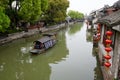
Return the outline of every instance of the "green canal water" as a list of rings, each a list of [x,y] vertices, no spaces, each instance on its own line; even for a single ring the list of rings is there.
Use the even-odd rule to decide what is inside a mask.
[[[0,46],[0,80],[103,80],[101,72],[99,67],[99,63],[97,61],[98,59],[96,55],[98,53],[95,53],[92,41],[92,33],[86,30],[86,25],[83,23],[77,23],[69,26],[68,26],[64,29],[59,31],[57,35],[58,42],[57,43],[54,47],[48,50],[42,54],[38,55],[31,55],[29,52],[33,45],[33,41],[39,38],[40,38],[40,34],[27,38],[20,39],[7,44],[2,46]]]

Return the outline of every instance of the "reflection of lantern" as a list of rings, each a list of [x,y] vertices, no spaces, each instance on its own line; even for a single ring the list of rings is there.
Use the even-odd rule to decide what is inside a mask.
[[[109,53],[112,49],[113,48],[107,47],[106,46],[105,51],[107,51]]]
[[[97,33],[97,36],[100,37],[100,33]]]
[[[100,26],[98,24],[97,30],[100,30]]]
[[[100,38],[100,33],[97,33],[97,39],[99,42]]]
[[[109,40],[112,35],[113,34],[112,31],[107,31],[106,34],[108,38]]]
[[[109,62],[105,62],[104,65],[109,68],[111,65],[111,63]]]
[[[100,33],[100,28],[101,26],[99,22],[97,25],[97,32]]]
[[[110,55],[106,55],[103,57],[107,60],[111,59],[111,56]]]
[[[98,23],[97,29],[100,30],[101,25],[102,24]]]

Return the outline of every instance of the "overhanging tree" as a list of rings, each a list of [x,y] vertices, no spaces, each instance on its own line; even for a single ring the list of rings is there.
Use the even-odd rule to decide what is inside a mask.
[[[9,17],[5,14],[4,8],[0,6],[0,32],[3,33],[5,32],[10,25],[10,21]]]

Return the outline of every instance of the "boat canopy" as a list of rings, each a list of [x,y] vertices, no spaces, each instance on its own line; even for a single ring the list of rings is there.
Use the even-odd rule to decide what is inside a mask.
[[[44,43],[52,39],[51,37],[46,36],[42,38],[35,41],[33,42],[39,42]]]

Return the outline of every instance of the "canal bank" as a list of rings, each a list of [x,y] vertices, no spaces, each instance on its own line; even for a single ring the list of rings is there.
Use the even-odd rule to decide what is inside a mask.
[[[4,38],[0,39],[0,45],[2,45],[6,43],[8,43],[14,40],[27,37],[32,36],[32,35],[37,34],[44,33],[45,32],[54,30],[57,31],[65,27],[65,25],[68,25],[64,23],[61,24],[52,26],[50,26],[47,28],[44,27],[39,29],[37,28],[28,30],[27,32],[24,31],[10,34],[8,34],[8,36]],[[70,25],[74,23],[72,22],[70,23],[68,24]]]

